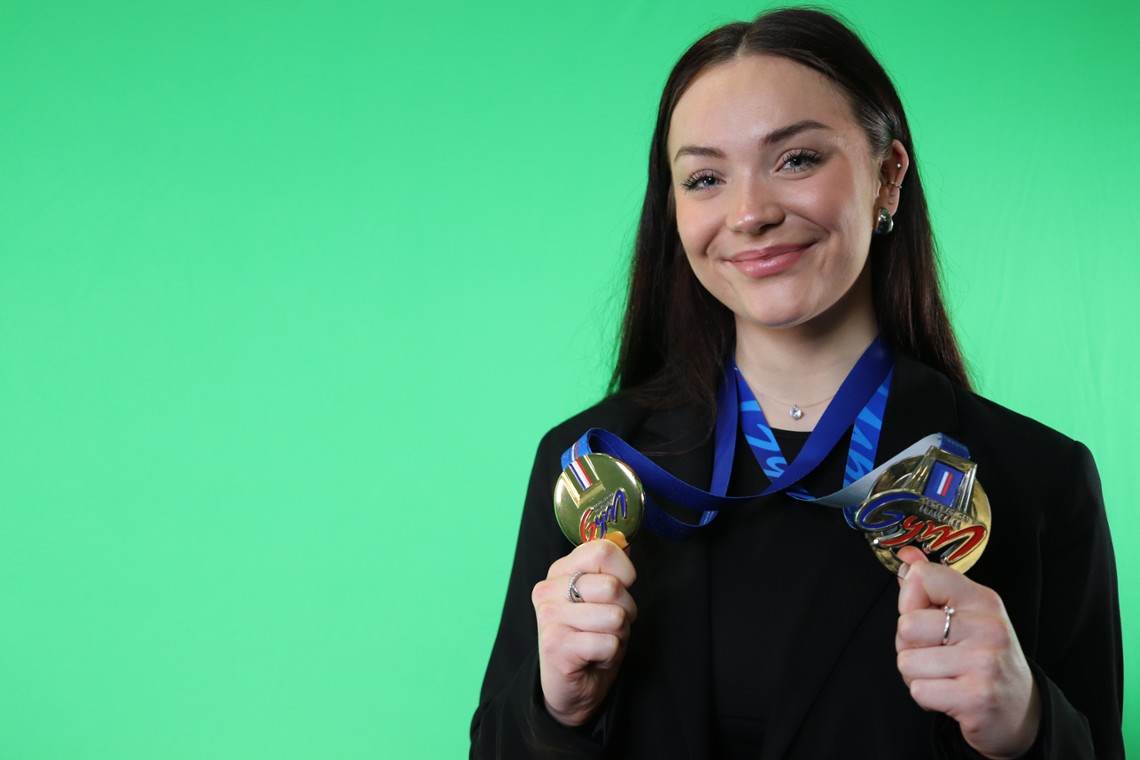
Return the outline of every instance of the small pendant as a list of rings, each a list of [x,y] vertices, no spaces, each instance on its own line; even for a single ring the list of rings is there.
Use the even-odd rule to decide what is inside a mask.
[[[802,410],[797,404],[793,404],[789,411],[789,415],[792,419],[797,421],[802,418],[804,414]]]

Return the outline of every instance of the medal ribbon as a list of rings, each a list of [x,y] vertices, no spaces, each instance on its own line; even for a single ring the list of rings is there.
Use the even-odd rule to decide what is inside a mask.
[[[750,504],[758,498],[782,491],[808,502],[839,508],[857,507],[866,497],[882,472],[899,460],[923,454],[932,444],[968,459],[966,449],[942,434],[927,436],[879,467],[856,478],[857,474],[873,461],[878,435],[868,436],[866,426],[874,427],[870,418],[876,418],[880,427],[893,361],[892,354],[880,335],[858,360],[795,460],[778,474],[764,491],[757,495],[732,497],[726,496],[734,456],[736,431],[740,410],[734,373],[727,371],[719,393],[714,443],[714,462],[710,492],[690,485],[670,474],[613,433],[592,427],[562,456],[563,469],[578,457],[594,452],[609,454],[631,465],[646,488],[646,525],[658,535],[672,539],[688,538],[714,519],[719,510]],[[861,417],[865,428],[852,434],[852,447],[858,449],[854,456],[849,452],[844,489],[816,500],[795,485],[817,467],[843,436]],[[656,504],[653,498],[660,498],[702,513],[696,525],[673,517]],[[880,404],[875,398],[881,390],[884,394]]]
[[[775,482],[785,473],[788,464],[758,402],[738,368],[734,366],[735,388],[739,401],[739,423],[753,454],[770,481]],[[889,368],[886,377],[853,421],[843,485],[847,487],[872,469],[882,428],[882,421],[893,370]],[[818,447],[808,449],[813,440],[811,436],[798,456],[808,456],[816,467],[829,452],[821,452]],[[786,495],[803,501],[814,501],[814,497],[800,486],[795,485],[785,488]],[[844,508],[845,520],[854,529],[854,514],[857,504]],[[728,462],[721,465],[731,469],[731,455]],[[736,399],[728,399],[726,403],[734,403]]]

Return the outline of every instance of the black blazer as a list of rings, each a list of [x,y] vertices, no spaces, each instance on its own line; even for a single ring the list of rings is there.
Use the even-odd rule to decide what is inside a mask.
[[[904,356],[898,356],[878,452],[880,463],[928,433],[945,432],[968,446],[991,503],[994,522],[988,547],[968,577],[999,592],[1038,682],[1044,718],[1031,758],[1121,757],[1122,651],[1114,558],[1095,467],[1084,445],[951,384],[944,376]],[[713,456],[706,423],[686,409],[653,412],[622,398],[611,398],[551,430],[541,442],[530,483],[504,609],[472,727],[472,757],[712,757],[708,577],[710,543],[701,538],[671,543],[642,530],[630,550],[639,577],[631,590],[639,610],[621,672],[595,724],[576,730],[560,726],[545,711],[538,682],[536,626],[529,593],[553,561],[572,549],[554,521],[551,499],[561,453],[590,426],[615,432],[682,480],[707,488]],[[793,613],[771,624],[795,626],[764,741],[757,758],[892,757],[975,757],[951,719],[921,710],[910,698],[895,665],[896,579],[879,565],[860,536],[849,532],[828,534],[806,548],[811,557],[794,572],[819,575],[817,588],[827,589],[826,604],[813,594]]]

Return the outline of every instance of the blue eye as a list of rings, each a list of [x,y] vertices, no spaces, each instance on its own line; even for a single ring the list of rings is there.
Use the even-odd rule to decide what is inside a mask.
[[[681,185],[686,191],[706,189],[720,183],[720,181],[713,173],[705,171],[706,172],[697,172],[682,182]]]
[[[787,154],[783,157],[781,168],[793,172],[799,172],[804,171],[817,165],[822,161],[822,155],[814,151],[803,149],[798,149]]]

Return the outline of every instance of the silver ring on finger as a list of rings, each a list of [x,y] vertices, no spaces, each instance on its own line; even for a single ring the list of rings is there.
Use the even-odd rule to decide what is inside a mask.
[[[570,576],[566,595],[568,600],[573,603],[581,603],[585,601],[576,586],[577,581],[584,573],[584,571],[578,571]]]
[[[956,611],[953,607],[949,606],[944,607],[945,618],[944,627],[941,642],[941,646],[945,646],[950,642],[951,620]]]

